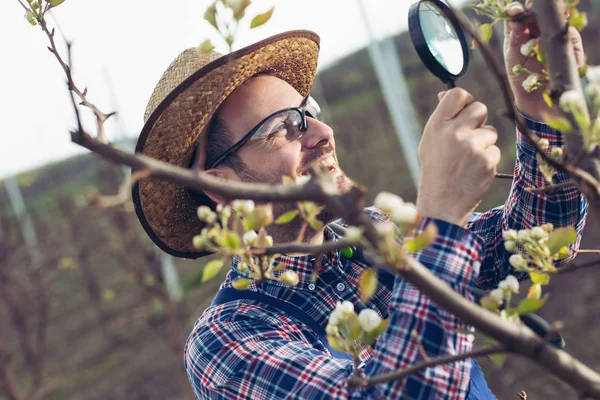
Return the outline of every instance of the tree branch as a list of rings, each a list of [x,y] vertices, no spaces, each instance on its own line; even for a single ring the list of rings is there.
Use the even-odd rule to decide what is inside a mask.
[[[578,270],[581,269],[595,266],[600,265],[600,259],[595,259],[595,260],[587,262],[580,264],[575,263],[571,263],[565,266],[558,269],[558,274],[561,274],[573,272]]]
[[[320,245],[312,245],[294,242],[281,244],[275,244],[269,247],[257,248],[251,250],[252,255],[293,254],[295,253],[300,254],[322,254],[358,245],[357,242],[342,239],[338,241],[327,241]]]
[[[385,382],[399,380],[423,369],[437,365],[445,364],[470,358],[478,357],[496,353],[507,352],[506,347],[502,344],[496,344],[460,354],[446,355],[438,357],[425,361],[404,369],[366,378],[358,377],[353,377],[347,380],[349,387],[366,387]]]
[[[552,193],[557,190],[560,190],[569,188],[576,187],[576,183],[569,181],[565,182],[564,182],[557,184],[553,184],[545,186],[540,188],[535,188],[531,187],[525,189],[526,192],[538,194],[545,193]]]

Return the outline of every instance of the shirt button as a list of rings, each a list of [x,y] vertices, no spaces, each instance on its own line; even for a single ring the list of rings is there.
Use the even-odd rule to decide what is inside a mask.
[[[314,283],[310,283],[308,286],[308,289],[311,290],[315,290],[315,286],[316,287]]]
[[[340,292],[344,291],[345,289],[345,284],[340,282],[340,283],[337,284],[336,289]]]

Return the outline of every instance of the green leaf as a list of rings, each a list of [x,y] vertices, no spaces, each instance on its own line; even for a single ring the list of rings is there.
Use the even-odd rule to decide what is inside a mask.
[[[361,302],[364,303],[368,302],[374,294],[377,288],[378,283],[378,279],[377,272],[374,270],[369,268],[364,270],[361,274],[359,281],[359,291]]]
[[[545,122],[552,128],[563,133],[569,133],[573,131],[573,128],[571,124],[568,119],[560,116],[556,117],[545,114],[544,117]]]
[[[479,31],[481,38],[481,40],[485,43],[487,43],[491,38],[493,32],[492,25],[488,23],[479,26]]]
[[[434,223],[430,223],[424,231],[413,239],[405,242],[405,248],[408,252],[413,253],[430,246],[436,238],[438,234],[438,228]]]
[[[506,354],[504,353],[495,353],[488,356],[498,367],[502,367],[504,363],[506,358]]]
[[[548,92],[544,92],[543,94],[543,98],[547,105],[551,108],[553,107],[553,101],[549,93]]]
[[[202,278],[201,282],[203,283],[214,278],[220,271],[224,264],[224,260],[222,259],[218,259],[220,260],[212,260],[208,262],[205,266],[203,270]]]
[[[576,230],[572,227],[562,227],[554,230],[549,236],[547,244],[551,254],[553,255],[560,251],[561,247],[567,246],[575,242],[577,238]]]
[[[539,309],[544,305],[547,300],[549,295],[547,293],[542,299],[528,298],[524,299],[519,303],[518,307],[518,311],[519,315],[521,315],[537,311]]]
[[[312,229],[316,231],[319,231],[323,229],[323,226],[321,222],[315,218],[314,218],[309,221],[309,222]]]
[[[55,7],[63,3],[66,0],[47,0],[50,5],[51,9],[53,7]]]
[[[222,244],[227,247],[233,250],[236,250],[241,247],[242,243],[242,240],[238,234],[234,232],[230,231],[228,231],[225,235],[222,240]]]
[[[216,0],[210,5],[212,6],[209,6],[204,15],[204,19],[210,23],[215,29],[219,30],[216,19],[216,15],[217,11],[216,6],[217,0]]]
[[[251,0],[224,0],[224,5],[232,9],[233,13],[233,17],[238,21],[244,17],[246,8],[251,4]]]
[[[588,23],[587,13],[583,12],[579,12],[576,8],[571,11],[571,15],[569,19],[570,24],[573,26],[579,31],[583,30],[587,25]]]
[[[278,217],[276,221],[275,220],[275,224],[286,224],[290,222],[298,215],[299,211],[300,210],[292,210],[290,211],[285,213]]]
[[[37,25],[37,21],[35,17],[34,13],[29,10],[27,10],[25,14],[25,17],[28,22],[33,26],[35,26]]]
[[[215,48],[210,39],[207,39],[200,44],[199,48],[201,52],[205,53],[209,53],[215,49],[213,48]]]
[[[273,13],[274,9],[274,7],[271,8],[271,9],[264,13],[258,15],[253,18],[251,22],[250,27],[252,29],[260,26],[266,23],[271,17]]]
[[[244,278],[238,278],[232,282],[232,285],[235,289],[240,290],[247,290],[250,285],[252,281],[250,279]]]
[[[550,280],[550,276],[547,273],[532,269],[529,271],[529,275],[534,284],[544,285],[548,284]]]
[[[541,286],[540,284],[534,283],[529,289],[527,297],[529,299],[540,299],[542,291]]]
[[[327,339],[328,343],[333,350],[340,352],[346,352],[345,342],[340,338],[338,337],[331,336],[327,336]]]

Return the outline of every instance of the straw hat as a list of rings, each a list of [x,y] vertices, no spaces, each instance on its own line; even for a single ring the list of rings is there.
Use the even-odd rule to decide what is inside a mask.
[[[188,168],[197,142],[199,146],[204,146],[206,129],[217,109],[234,89],[250,78],[260,73],[270,74],[286,81],[303,96],[308,95],[316,72],[319,44],[319,37],[311,31],[290,31],[269,38],[224,56],[216,52],[204,53],[197,48],[191,48],[184,51],[174,60],[160,79],[149,100],[144,117],[145,123],[136,146],[136,152],[164,161],[179,167]],[[192,240],[205,226],[196,217],[197,207],[203,203],[181,185],[153,178],[144,178],[134,185],[132,192],[135,211],[144,229],[157,246],[169,254],[184,258],[196,258],[206,255],[193,247]],[[207,205],[210,200],[202,195]]]

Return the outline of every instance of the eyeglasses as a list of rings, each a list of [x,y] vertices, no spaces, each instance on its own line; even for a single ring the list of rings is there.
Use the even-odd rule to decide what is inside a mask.
[[[308,95],[303,101],[299,107],[293,107],[280,110],[268,116],[259,123],[241,139],[221,155],[205,169],[210,170],[222,163],[225,159],[238,150],[249,141],[264,141],[284,138],[289,142],[296,140],[301,138],[307,129],[306,115],[312,118],[321,121],[321,109],[315,100]]]

